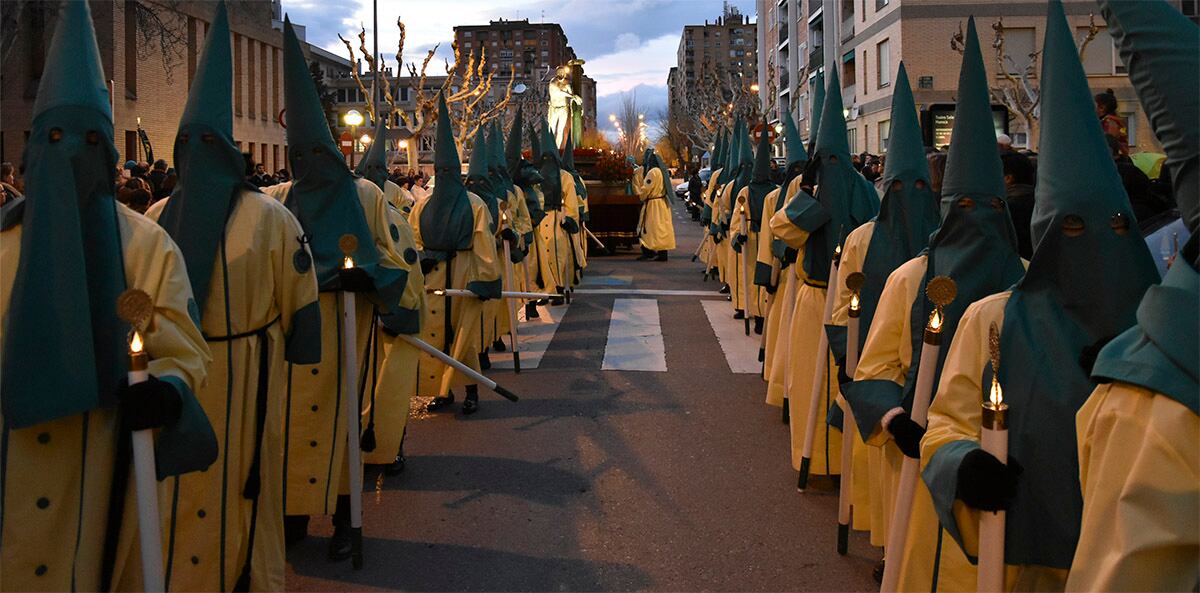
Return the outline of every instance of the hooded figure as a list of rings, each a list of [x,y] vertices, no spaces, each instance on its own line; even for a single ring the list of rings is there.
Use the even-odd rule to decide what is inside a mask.
[[[811,155],[815,150],[816,142],[819,132],[826,96],[826,87],[824,74],[822,70],[815,75],[813,86],[814,88],[811,104],[812,109],[810,123],[808,153]],[[807,182],[811,185],[812,181]]]
[[[1099,347],[1134,324],[1137,304],[1157,275],[1104,138],[1090,109],[1092,98],[1060,1],[1049,2],[1042,76],[1042,141],[1033,226],[1036,247],[1028,271],[1012,290],[978,301],[965,312],[947,355],[937,398],[933,402],[921,453],[928,460],[923,474],[943,525],[971,556],[977,551],[978,510],[1007,509],[1005,562],[1010,566],[1008,583],[1017,585],[1063,579],[1075,553],[1082,509],[1075,435],[1075,414],[1095,387],[1089,375]],[[1008,405],[1009,458],[1007,466],[979,448],[979,402],[988,396],[994,372],[989,362],[989,330],[993,326],[999,329],[999,369],[996,376]]]
[[[166,581],[179,590],[232,590],[239,586],[262,590],[284,589],[283,472],[283,416],[269,412],[285,408],[287,362],[313,365],[321,360],[321,321],[316,278],[300,224],[286,207],[243,182],[243,158],[233,139],[231,43],[225,4],[219,3],[196,71],[174,146],[180,181],[171,197],[152,206],[145,215],[159,221],[181,248],[197,298],[201,327],[214,356],[207,383],[196,394],[222,443],[216,471],[185,475],[161,489],[167,541],[174,541]],[[214,516],[206,519],[197,512],[211,508]]]
[[[539,171],[543,179],[542,184],[542,191],[544,198],[543,207],[545,211],[550,212],[561,210],[563,201],[563,188],[561,182],[561,157],[556,144],[547,127],[543,124],[537,146],[540,150],[536,154],[540,155]]]
[[[339,496],[338,487],[346,464],[344,419],[340,414],[342,347],[356,348],[359,360],[367,360],[368,339],[376,313],[387,323],[395,323],[394,331],[403,331],[413,313],[401,307],[411,267],[416,265],[416,253],[404,253],[390,229],[389,206],[380,188],[366,179],[357,178],[347,167],[330,133],[305,57],[290,21],[285,17],[283,40],[283,71],[289,160],[293,173],[293,181],[262,189],[283,202],[299,220],[305,234],[295,242],[306,241],[312,252],[312,261],[296,255],[296,268],[314,267],[320,289],[320,318],[327,320],[321,332],[321,364],[290,367],[285,425],[286,454],[284,510],[291,538],[303,537],[308,515],[330,514],[337,503],[334,537],[330,541],[329,555],[336,560],[349,556],[348,495]],[[357,292],[356,344],[343,344],[339,292]],[[347,233],[357,238],[357,248],[352,254],[355,268],[343,268],[344,255],[338,244]]]
[[[548,259],[556,269],[555,281],[560,282],[555,292],[561,292],[573,286],[576,281],[576,273],[573,235],[580,231],[577,219],[578,198],[573,179],[562,167],[562,156],[544,121],[539,146],[542,156],[540,170],[543,178],[542,187],[544,198],[544,210],[555,213],[546,229],[548,238],[552,233],[555,238],[549,245]]]
[[[587,218],[586,198],[587,194],[586,185],[576,169],[574,158],[574,152],[575,142],[572,131],[568,129],[566,144],[563,153],[562,163],[563,179],[563,186],[571,185],[574,189],[576,206],[567,212],[573,219],[576,229],[571,238],[574,261],[573,268],[581,279],[582,270],[586,268],[586,259],[587,245],[585,235],[582,231],[582,227]]]
[[[899,346],[909,347],[908,340],[875,340],[869,353],[864,348],[882,294],[892,272],[924,250],[932,233],[939,227],[940,219],[931,189],[918,120],[904,64],[900,63],[891,108],[892,133],[889,140],[887,166],[884,175],[885,192],[877,218],[853,230],[845,240],[838,270],[838,288],[831,323],[826,327],[830,345],[840,366],[844,362],[848,338],[847,329],[852,291],[847,285],[850,274],[862,273],[865,281],[859,292],[859,333],[853,337],[859,348],[859,374],[864,377],[864,385],[852,382],[843,374],[839,379],[845,400],[854,406],[856,399],[878,397],[884,411],[897,407],[900,402],[901,380],[909,361],[900,359]],[[868,526],[855,520],[855,528],[869,528],[873,545],[885,546],[902,453],[895,445],[868,447],[864,441],[870,438],[880,419],[872,408],[853,415],[859,426],[845,427],[853,444],[852,497],[854,507],[872,512],[857,513],[863,519],[870,517]],[[913,295],[897,293],[895,303],[902,306],[902,314],[887,316],[883,324],[892,329],[905,326]]]
[[[639,220],[638,232],[642,253],[638,260],[646,260],[667,261],[669,251],[676,247],[670,203],[666,195],[671,191],[669,187],[669,177],[656,154],[650,149],[646,149],[642,167],[636,167],[632,181],[635,191],[642,203]]]
[[[108,95],[88,2],[63,2],[47,54],[26,146],[26,197],[8,201],[0,212],[0,314],[5,320],[1,374],[4,476],[0,568],[6,590],[107,590],[121,581],[140,587],[139,557],[130,544],[137,536],[137,516],[125,494],[132,491],[128,430],[156,428],[156,476],[161,479],[207,468],[217,456],[217,443],[207,418],[191,392],[205,381],[210,356],[194,320],[196,311],[182,253],[163,229],[118,203],[112,194],[117,161]],[[127,289],[143,290],[152,301],[151,319],[139,329],[149,359],[150,381],[127,386],[129,325],[117,317],[117,298]],[[132,574],[113,573],[127,566]]]
[[[553,139],[543,142],[542,133],[533,124],[528,129],[531,158],[525,178],[530,187],[535,190],[532,194],[539,202],[537,208],[542,211],[542,219],[535,229],[535,243],[538,253],[538,285],[542,291],[560,293],[564,288],[564,277],[562,273],[566,260],[565,244],[560,238],[565,231],[560,228],[561,214],[561,177],[557,165],[557,151],[549,155],[544,152],[544,147],[553,143]],[[547,193],[553,191],[553,197]]]
[[[385,119],[381,117],[377,123],[374,134],[374,140],[360,161],[355,170],[356,174],[372,182],[383,191],[386,200],[392,205],[404,212],[410,211],[414,199],[410,193],[390,180],[387,162],[387,146],[388,130]]]
[[[803,249],[801,270],[795,272],[804,285],[797,285],[796,303],[789,333],[789,407],[793,465],[804,480],[803,455],[815,372],[819,364],[827,370],[816,408],[819,420],[826,418],[830,406],[838,395],[836,381],[837,371],[829,352],[818,352],[820,332],[824,330],[824,307],[831,262],[837,247],[848,233],[875,216],[878,209],[878,198],[872,185],[851,167],[838,75],[835,71],[829,82],[830,91],[823,105],[823,116],[810,166],[815,173],[818,189],[815,198],[804,191],[797,192],[772,219],[773,232],[794,249]],[[839,473],[841,436],[830,433],[827,423],[816,421],[810,469],[816,475]]]
[[[434,161],[436,182],[430,199],[415,206],[410,218],[420,222],[414,229],[421,254],[426,289],[467,289],[479,298],[429,297],[421,326],[421,339],[477,371],[480,367],[482,316],[486,300],[501,297],[501,269],[496,253],[496,242],[488,207],[480,196],[467,190],[460,179],[461,164],[447,107],[443,95],[439,99]],[[455,400],[453,387],[465,385],[466,397],[462,411],[469,415],[478,409],[478,387],[437,359],[422,353],[420,358],[417,396],[435,396],[428,409],[435,411],[450,406]],[[480,131],[477,135],[470,176],[476,187],[487,190],[487,148]]]
[[[484,125],[479,125],[475,134],[466,179],[466,190],[481,198],[487,206],[490,217],[490,226],[495,232],[499,219],[499,195],[503,191],[491,165],[490,149]]]
[[[1169,162],[1179,207],[1193,235],[1158,286],[1150,286],[1136,313],[1137,324],[1113,340],[1100,352],[1091,376],[1100,383],[1076,417],[1083,509],[1081,532],[1066,589],[1070,591],[1119,590],[1185,590],[1195,587],[1200,509],[1200,457],[1194,444],[1200,440],[1200,346],[1195,328],[1200,326],[1200,277],[1197,273],[1200,244],[1196,237],[1200,184],[1195,176],[1200,165],[1200,105],[1194,89],[1200,86],[1200,41],[1196,26],[1166,2],[1100,2],[1102,13]],[[1155,517],[1155,529],[1148,529],[1144,517]]]
[[[759,249],[764,208],[768,195],[776,193],[779,187],[770,181],[771,146],[765,118],[750,173],[750,182],[740,190],[735,200],[731,229],[735,238],[732,246],[735,252],[740,253],[745,250],[755,258],[746,264],[755,266],[753,270],[746,271],[753,283],[749,288],[749,302],[743,302],[746,291],[742,290],[743,277],[740,269],[730,286],[737,285],[738,290],[732,293],[734,297],[734,308],[755,319],[755,332],[761,335],[766,312],[763,294],[757,282],[758,271],[756,261]],[[745,198],[745,212],[743,215],[741,201]],[[740,259],[734,267],[740,267]],[[771,270],[768,266],[768,281]],[[743,165],[743,177],[746,171]]]
[[[739,119],[734,122],[730,140],[725,149],[719,185],[714,201],[714,214],[710,232],[717,246],[717,263],[719,276],[725,287],[721,290],[732,293],[733,276],[735,275],[736,255],[732,248],[732,241],[723,241],[729,234],[736,196],[735,188],[739,172],[738,167],[738,156],[746,136],[742,121]]]
[[[721,166],[726,139],[726,132],[723,125],[716,135],[714,147],[710,159],[710,176],[707,189],[704,195],[704,206],[701,213],[701,225],[707,229],[711,225],[713,216],[712,195],[715,187],[719,187],[720,180]]]

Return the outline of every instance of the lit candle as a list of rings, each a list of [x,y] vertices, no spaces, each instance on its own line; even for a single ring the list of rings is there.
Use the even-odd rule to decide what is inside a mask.
[[[355,263],[353,257],[347,255],[344,257],[343,266],[344,269],[352,269],[355,267]]]
[[[129,349],[130,369],[128,373],[128,381],[131,385],[143,382],[149,379],[148,366],[148,357],[144,349],[143,339],[139,331],[134,329],[129,340]]]
[[[977,588],[980,592],[1003,591],[1005,587],[1005,565],[1004,558],[1006,513],[1002,511],[980,511],[978,579]],[[987,401],[982,402],[982,415],[980,445],[982,449],[1007,465],[1008,456],[1007,411],[1009,406],[1004,402],[1002,389],[998,380],[998,352],[993,352],[993,377]],[[998,338],[995,323],[992,326],[994,349],[998,351]]]
[[[847,400],[843,397],[840,402],[843,411],[841,465],[842,474],[839,495],[839,509],[837,550],[840,555],[845,555],[848,551],[848,536],[852,510],[851,487],[853,480],[853,464],[852,460],[853,440],[856,430],[853,412]],[[851,292],[847,315],[847,337],[845,367],[845,374],[853,378],[858,363],[860,318],[861,309],[860,292],[865,280],[864,273],[855,272],[848,275],[845,281],[847,287]]]

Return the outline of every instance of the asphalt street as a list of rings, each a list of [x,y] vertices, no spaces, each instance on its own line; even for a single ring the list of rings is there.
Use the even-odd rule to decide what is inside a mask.
[[[295,591],[395,590],[418,591],[877,591],[870,573],[878,554],[861,534],[853,534],[848,556],[835,554],[837,498],[833,491],[798,493],[789,460],[788,433],[777,408],[764,405],[765,383],[755,374],[734,372],[702,303],[718,299],[725,315],[733,315],[714,281],[702,282],[700,265],[689,261],[702,232],[676,204],[677,247],[668,262],[637,262],[632,252],[590,259],[584,285],[565,311],[538,367],[518,374],[495,369],[488,374],[522,396],[513,404],[485,392],[477,415],[414,413],[406,440],[407,470],[386,480],[368,467],[364,497],[365,568],[355,572],[349,562],[329,563],[324,556],[331,528],[327,518],[314,520],[310,537],[289,549],[287,587]],[[661,334],[661,350],[647,355],[665,359],[665,371],[604,370],[617,356],[612,345],[614,303],[628,299],[653,299]]]

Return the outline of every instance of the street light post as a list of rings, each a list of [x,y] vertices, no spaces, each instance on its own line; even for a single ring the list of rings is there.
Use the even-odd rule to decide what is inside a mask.
[[[354,158],[355,148],[354,144],[357,140],[357,127],[362,124],[364,120],[362,114],[356,110],[351,109],[343,117],[343,122],[351,128],[351,134],[350,168],[355,166]]]

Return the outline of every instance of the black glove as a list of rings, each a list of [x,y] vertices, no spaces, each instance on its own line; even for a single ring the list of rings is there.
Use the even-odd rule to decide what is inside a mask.
[[[157,428],[176,423],[180,415],[182,406],[181,396],[172,385],[155,377],[151,376],[147,381],[131,385],[123,381],[117,393],[123,426],[132,431]]]
[[[723,238],[721,234],[720,233],[716,233],[712,235],[714,244],[719,244],[722,242]]]
[[[844,385],[853,381],[853,379],[846,373],[845,369],[845,365],[839,365],[837,368],[837,378],[839,385]]]
[[[908,412],[902,412],[891,419],[886,427],[900,449],[905,456],[915,459],[920,459],[920,443],[927,430],[912,420]]]
[[[420,263],[423,275],[429,275],[436,267],[439,262],[435,259],[429,258],[431,259],[422,259]]]
[[[569,234],[577,234],[580,229],[576,221],[571,218],[567,217],[561,221],[560,226]]]
[[[988,511],[1006,510],[1015,496],[1018,477],[1022,472],[1021,466],[1010,456],[1007,466],[982,449],[975,449],[964,456],[957,473],[957,488],[956,497],[973,508]]]
[[[372,279],[363,268],[339,268],[338,272],[339,280],[340,290],[357,293],[374,291],[375,287]]]
[[[742,251],[743,246],[747,241],[746,235],[740,234],[734,235],[732,240],[733,242],[732,247],[733,251],[740,254]]]
[[[518,239],[516,233],[510,228],[505,228],[500,231],[500,236],[503,240],[507,241],[511,244],[516,245]]]
[[[514,245],[512,249],[510,249],[509,258],[511,263],[518,264],[524,261],[526,254],[523,250],[518,248]]]

